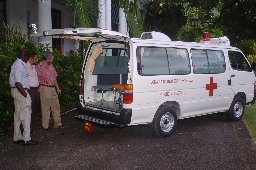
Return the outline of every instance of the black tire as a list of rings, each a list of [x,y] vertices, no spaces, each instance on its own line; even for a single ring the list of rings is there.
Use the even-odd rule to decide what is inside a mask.
[[[154,135],[158,137],[168,137],[172,135],[176,128],[177,124],[177,115],[175,110],[168,106],[163,106],[159,108],[155,115],[153,120],[151,124],[151,129]]]
[[[228,121],[238,121],[242,119],[244,113],[245,105],[245,101],[240,97],[235,97],[232,102],[230,108],[226,113],[226,117]]]

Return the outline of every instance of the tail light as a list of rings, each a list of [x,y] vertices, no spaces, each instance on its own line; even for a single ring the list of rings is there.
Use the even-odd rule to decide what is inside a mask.
[[[123,93],[123,103],[126,104],[131,104],[133,101],[133,93],[132,92],[126,93],[127,92]]]
[[[83,95],[83,80],[79,80],[78,89],[78,95]]]
[[[113,83],[112,88],[124,90],[123,95],[123,103],[126,104],[131,104],[133,101],[133,84],[114,84]]]

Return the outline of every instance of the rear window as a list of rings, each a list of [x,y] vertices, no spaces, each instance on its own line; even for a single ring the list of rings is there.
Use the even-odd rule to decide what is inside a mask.
[[[128,61],[129,61],[126,49],[108,48],[103,48],[103,50],[101,54],[95,60],[95,65],[93,70],[93,74],[123,74],[128,72]]]

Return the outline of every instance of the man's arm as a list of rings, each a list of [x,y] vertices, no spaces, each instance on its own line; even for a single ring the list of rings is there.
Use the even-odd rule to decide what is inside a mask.
[[[57,94],[60,95],[61,93],[61,91],[58,85],[57,80],[56,81],[56,86],[55,84]]]
[[[20,82],[16,82],[15,85],[19,92],[26,98],[27,96],[27,94],[25,90]]]

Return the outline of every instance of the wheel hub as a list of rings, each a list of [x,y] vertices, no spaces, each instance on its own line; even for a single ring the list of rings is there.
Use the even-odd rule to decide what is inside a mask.
[[[163,132],[170,132],[174,125],[174,116],[169,112],[166,113],[162,115],[164,116],[161,117],[160,124],[160,128],[161,128]]]
[[[234,116],[238,118],[239,117],[242,115],[243,111],[243,106],[241,102],[237,102],[234,106]]]

